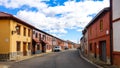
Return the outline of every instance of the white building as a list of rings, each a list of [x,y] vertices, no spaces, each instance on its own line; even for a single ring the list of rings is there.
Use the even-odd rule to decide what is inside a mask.
[[[113,26],[112,24],[113,30],[113,64],[114,64],[120,67],[120,0],[111,0],[112,12],[112,20]]]

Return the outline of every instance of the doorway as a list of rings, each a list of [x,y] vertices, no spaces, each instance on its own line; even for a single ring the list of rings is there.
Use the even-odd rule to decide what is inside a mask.
[[[94,43],[94,56],[96,59],[97,55],[96,57],[97,49],[96,51],[97,46],[96,48],[96,43]]]
[[[106,62],[106,41],[100,41],[100,50],[99,48],[100,52],[100,58],[101,60]]]
[[[26,56],[27,55],[27,51],[26,46],[27,46],[25,41],[23,44],[23,56]]]

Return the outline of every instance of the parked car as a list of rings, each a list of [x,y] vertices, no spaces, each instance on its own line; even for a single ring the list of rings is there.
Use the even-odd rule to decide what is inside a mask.
[[[61,46],[55,46],[53,49],[54,53],[55,52],[61,51]]]

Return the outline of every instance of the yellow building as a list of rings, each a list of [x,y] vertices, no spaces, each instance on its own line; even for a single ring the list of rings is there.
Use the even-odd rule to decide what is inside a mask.
[[[0,12],[0,60],[15,60],[19,57],[17,56],[21,57],[25,56],[29,56],[31,55],[31,51],[32,37],[32,30],[33,26],[32,26],[17,18],[10,14],[4,13],[5,12]]]

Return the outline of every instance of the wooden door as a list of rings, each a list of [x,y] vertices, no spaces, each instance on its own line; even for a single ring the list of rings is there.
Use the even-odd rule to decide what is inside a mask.
[[[27,54],[26,46],[27,46],[25,42],[23,44],[23,56],[26,56]]]
[[[100,59],[104,61],[106,61],[106,41],[101,41],[100,44]]]

